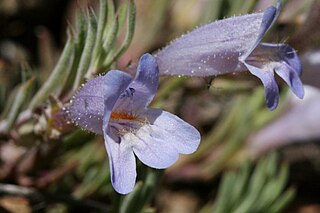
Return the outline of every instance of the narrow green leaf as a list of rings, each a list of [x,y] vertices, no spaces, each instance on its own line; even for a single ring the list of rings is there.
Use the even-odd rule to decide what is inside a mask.
[[[137,182],[132,192],[129,193],[131,194],[126,195],[123,200],[121,204],[119,213],[130,213],[135,211],[132,211],[132,210],[136,204],[137,201],[139,200],[141,191],[142,191],[143,185],[142,181],[138,181],[140,182]]]
[[[119,27],[119,29],[123,28],[125,23],[127,14],[128,8],[129,5],[126,3],[122,4],[121,4],[117,12]],[[121,31],[117,32],[120,33],[120,32]]]
[[[291,188],[291,189],[288,190],[283,194],[277,200],[273,205],[273,206],[269,208],[268,212],[271,213],[280,213],[294,198],[295,194],[295,190]]]
[[[90,10],[88,13],[87,17],[88,21],[88,28],[87,35],[84,48],[83,47],[83,52],[81,56],[80,61],[78,68],[77,73],[74,84],[73,85],[73,91],[77,90],[80,86],[83,81],[85,73],[88,71],[92,54],[92,50],[94,46],[96,41],[97,25],[95,17],[94,12]]]
[[[113,20],[109,20],[109,18],[114,16],[114,5],[112,0],[107,2],[107,0],[100,0],[100,4],[99,17],[97,25],[97,33],[95,39],[95,43],[93,49],[93,51],[90,63],[89,68],[86,73],[85,76],[86,79],[90,79],[94,77],[99,71],[101,68],[101,59],[105,54],[103,48],[103,43],[105,38],[105,34],[107,33],[109,29],[108,28],[110,24]]]
[[[280,169],[279,174],[278,176],[273,175],[272,180],[269,180],[265,186],[263,191],[262,191],[260,196],[258,205],[258,209],[269,209],[272,203],[276,202],[279,197],[280,197],[282,192],[284,189],[287,182],[288,173],[288,169],[287,166],[283,165]]]
[[[105,28],[107,16],[108,7],[107,4],[107,0],[100,0],[99,15],[97,29],[96,41],[94,47],[92,57],[91,65],[94,66],[95,66],[95,62],[98,58],[101,52],[102,48],[102,41],[103,35]]]
[[[114,45],[117,34],[119,24],[118,20],[118,17],[115,17],[108,28],[109,29],[107,33],[105,35],[103,45],[104,50],[107,54],[110,50],[113,43]]]
[[[105,37],[108,33],[109,30],[115,19],[115,8],[113,0],[108,0],[107,5],[107,22],[105,28],[103,37]]]
[[[118,31],[119,27],[118,26],[118,20],[116,15],[115,14],[115,8],[113,0],[108,0],[108,1],[107,22],[105,26],[102,40],[101,44],[103,47],[100,54],[96,60],[95,68],[99,66],[99,68],[97,68],[97,72],[105,71],[105,67],[102,66],[103,62],[111,50],[111,48],[116,42],[116,38]]]
[[[74,49],[75,49],[74,54],[73,63],[71,67],[71,69],[68,75],[68,79],[66,81],[63,89],[62,92],[69,92],[73,85],[77,74],[77,72],[81,58],[85,44],[86,40],[86,37],[88,29],[88,21],[85,13],[81,11],[82,12],[77,13],[76,20],[76,31]]]
[[[32,78],[29,80],[21,85],[16,95],[10,111],[6,120],[6,131],[12,130],[11,129],[15,123],[16,120],[24,104],[29,97],[31,93],[33,86],[34,80],[36,79]]]
[[[218,198],[215,204],[214,212],[217,213],[226,213],[230,211],[231,210],[230,207],[231,207],[229,201],[229,194],[232,193],[232,187],[234,183],[236,180],[236,175],[234,172],[230,172],[223,176],[221,186],[219,189]]]
[[[158,170],[147,168],[147,175],[143,183],[143,187],[140,194],[139,198],[134,207],[135,208],[131,210],[134,212],[141,212],[145,204],[149,202],[151,200],[152,196],[155,191],[156,186],[158,185],[160,179],[161,179],[163,172],[162,170]]]
[[[18,92],[19,88],[20,87],[15,87],[15,88],[11,90],[8,96],[3,104],[4,104],[4,108],[1,114],[1,120],[6,119],[6,118],[8,115],[10,111],[15,100],[15,98]]]
[[[288,168],[286,165],[282,165],[280,169],[277,169],[277,156],[274,153],[258,162],[252,174],[250,176],[250,164],[246,163],[242,166],[239,171],[232,171],[225,174],[219,188],[219,192],[212,212],[219,213],[245,213],[249,212],[253,213],[264,212],[279,213],[288,203],[293,198],[294,193],[291,189],[284,192],[283,191],[287,183],[288,173]],[[207,206],[202,212],[210,212],[211,207]],[[275,172],[270,173],[270,167],[272,172],[276,167]]]
[[[250,180],[249,191],[248,189],[247,194],[245,198],[241,204],[236,208],[235,213],[245,213],[250,211],[250,209],[255,208],[254,205],[258,202],[260,193],[261,193],[266,182],[265,170],[267,162],[267,161],[268,160],[264,159],[258,163]]]
[[[238,202],[242,200],[243,199],[243,195],[245,194],[247,190],[247,186],[249,179],[251,167],[251,165],[249,162],[245,162],[241,168],[239,172],[239,176],[236,181],[237,184],[234,184],[232,193],[229,195],[230,201],[229,205],[232,206],[233,210],[235,207],[235,205],[234,205],[238,200]]]
[[[74,47],[74,38],[70,35],[58,62],[48,79],[36,94],[32,100],[29,106],[29,108],[33,108],[41,103],[46,100],[49,94],[54,92],[63,85],[67,78],[69,72],[73,63]]]
[[[266,174],[267,176],[272,178],[272,176],[273,178],[275,174],[276,175],[278,167],[277,168],[278,157],[276,153],[275,152],[271,152],[273,153],[269,154],[266,162]]]
[[[136,13],[136,9],[134,0],[128,0],[129,8],[128,6],[127,23],[127,32],[124,40],[121,46],[111,58],[105,62],[104,67],[108,67],[116,60],[120,57],[129,46],[133,38],[135,27]]]
[[[250,181],[250,187],[249,189],[250,193],[254,193],[252,192],[258,193],[258,190],[260,193],[260,191],[267,180],[266,174],[265,169],[266,171],[267,163],[268,163],[267,159],[262,159],[264,160],[260,160],[256,166],[255,170],[252,177]]]
[[[145,204],[149,202],[155,190],[155,188],[158,184],[158,183],[162,176],[163,172],[162,170],[156,170],[144,167],[143,169],[146,169],[147,174],[143,182],[138,182],[132,192],[124,197],[124,199],[121,204],[120,211],[122,213],[137,212],[141,212]]]
[[[108,55],[109,54],[112,52],[112,48],[116,42],[116,38],[118,30],[118,18],[116,17],[113,22],[109,29],[109,30],[104,39],[103,46],[103,50],[99,58],[99,64],[101,64],[101,66],[99,72],[104,71],[109,67],[103,67],[103,62]]]
[[[93,194],[101,191],[104,187],[108,187],[109,184],[110,186],[110,179],[109,181],[110,174],[109,170],[105,168],[105,164],[95,164],[88,168],[81,184],[73,194],[75,197],[80,198],[89,196]]]

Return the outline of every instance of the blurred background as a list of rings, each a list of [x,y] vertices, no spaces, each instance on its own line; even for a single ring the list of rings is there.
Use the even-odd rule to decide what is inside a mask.
[[[279,18],[263,40],[272,43],[287,43],[297,50],[303,65],[302,81],[305,85],[306,97],[302,100],[295,99],[284,82],[279,79],[281,94],[279,107],[270,113],[265,104],[263,89],[259,80],[247,72],[207,78],[162,77],[157,95],[152,103],[152,107],[159,107],[178,115],[201,131],[202,140],[198,151],[192,155],[181,156],[178,162],[165,171],[156,171],[139,164],[137,185],[134,192],[126,196],[120,196],[114,192],[110,182],[110,174],[102,136],[96,136],[72,125],[63,111],[72,96],[83,80],[77,80],[84,50],[91,32],[99,31],[99,18],[103,11],[98,0],[0,0],[0,212],[176,212],[180,213],[205,212],[263,212],[316,213],[320,211],[320,0],[285,0]],[[99,60],[91,60],[84,71],[94,68],[93,74],[116,67],[124,71],[145,52],[153,52],[166,46],[170,41],[199,26],[222,18],[264,10],[275,2],[268,0],[135,0],[136,18],[130,21],[130,7],[127,1],[115,0],[106,2],[108,10],[106,27],[104,36],[116,35],[110,48],[97,53]],[[51,80],[67,79],[57,85],[43,86]],[[132,21],[135,25],[133,37],[130,36]],[[112,23],[119,23],[116,29]],[[115,28],[117,33],[109,34]],[[73,45],[72,51],[67,47]],[[95,51],[91,54],[94,59]]]

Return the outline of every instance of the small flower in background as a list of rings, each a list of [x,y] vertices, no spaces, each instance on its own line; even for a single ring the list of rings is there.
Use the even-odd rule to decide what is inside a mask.
[[[253,134],[249,139],[248,148],[249,152],[253,155],[259,155],[260,153],[269,151],[271,149],[277,148],[291,143],[319,139],[320,137],[319,127],[320,123],[320,89],[310,86],[305,86],[306,90],[306,97],[302,100],[299,99],[291,95],[289,97],[288,103],[286,107],[284,112],[274,121],[267,126],[263,128],[259,131]]]
[[[229,18],[205,25],[185,35],[173,42],[165,48],[156,53],[157,62],[159,66],[160,74],[170,75],[209,76],[249,70],[254,75],[260,78],[265,88],[267,105],[271,111],[276,108],[278,104],[279,94],[279,89],[274,76],[274,71],[289,85],[291,89],[299,98],[303,98],[304,94],[303,86],[299,77],[301,74],[302,70],[300,61],[294,49],[285,44],[278,44],[260,43],[262,39],[279,15],[281,5],[279,0],[278,0],[277,7],[272,6],[266,9],[265,13],[257,13]]]
[[[176,116],[160,109],[146,108],[152,100],[156,92],[158,85],[159,73],[157,64],[155,58],[149,54],[145,54],[140,59],[136,76],[134,80],[127,74],[123,72],[115,70],[109,71],[106,75],[95,78],[90,81],[82,87],[73,99],[72,104],[69,110],[70,117],[80,126],[90,131],[97,133],[104,134],[105,143],[109,158],[112,184],[117,192],[124,194],[131,192],[134,186],[136,177],[136,168],[135,155],[145,164],[153,168],[162,169],[166,168],[173,164],[179,157],[179,153],[184,154],[189,154],[194,152],[197,148],[200,142],[200,134],[196,129]]]

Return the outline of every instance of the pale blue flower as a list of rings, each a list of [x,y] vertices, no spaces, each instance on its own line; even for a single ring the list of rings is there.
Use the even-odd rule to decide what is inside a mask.
[[[194,152],[197,148],[200,142],[200,134],[195,128],[176,116],[160,109],[147,108],[154,96],[157,90],[159,75],[158,67],[155,58],[149,54],[145,54],[140,59],[136,76],[134,80],[127,74],[121,71],[115,70],[109,71],[106,75],[95,78],[87,82],[75,96],[69,109],[70,117],[80,126],[90,131],[104,135],[105,145],[109,158],[112,184],[117,192],[123,194],[131,192],[135,184],[136,176],[136,163],[135,156],[137,156],[142,163],[153,168],[160,169],[166,168],[173,164],[179,157],[179,153],[184,154],[189,154]]]
[[[257,13],[234,17],[214,22],[200,27],[176,40],[166,47],[155,54],[159,66],[160,74],[169,75],[208,76],[239,72],[248,70],[262,81],[266,92],[266,100],[268,107],[272,110],[278,106],[279,90],[274,75],[276,73],[290,86],[292,91],[300,98],[303,98],[304,94],[303,86],[299,77],[301,74],[302,70],[300,61],[294,49],[285,44],[278,44],[260,43],[263,37],[275,21],[278,16],[280,9],[280,0],[278,0],[277,7],[272,6],[266,9],[265,13]]]
[[[301,142],[315,141],[320,139],[320,133],[319,129],[320,123],[320,90],[315,87],[305,85],[305,97],[302,101],[290,94],[287,98],[288,102],[279,116],[265,127],[254,133],[249,137],[249,141],[247,144],[247,151],[253,155],[259,155],[263,152],[270,151],[270,149],[278,148],[282,146],[294,143]]]

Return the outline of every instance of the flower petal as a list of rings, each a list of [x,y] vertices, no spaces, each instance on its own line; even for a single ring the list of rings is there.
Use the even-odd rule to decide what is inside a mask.
[[[141,122],[138,128],[129,131],[121,137],[121,142],[131,145],[135,154],[144,164],[154,168],[161,169],[169,167],[178,159],[179,153],[186,154],[192,153],[198,148],[200,141],[200,134],[196,129],[173,114],[163,111],[160,109],[147,109],[139,115],[142,119],[143,117],[147,120]],[[113,139],[119,141],[120,139]]]
[[[111,112],[120,96],[126,89],[131,82],[132,80],[131,76],[121,71],[115,70],[111,70],[105,75],[104,84],[104,125],[108,124],[109,118],[107,120],[106,118]]]
[[[281,6],[281,2],[282,1],[278,0],[277,3],[276,7],[272,6],[268,7],[263,14],[262,20],[261,23],[259,30],[258,36],[257,36],[256,40],[251,47],[252,48],[243,55],[240,58],[241,61],[245,60],[251,53],[259,44],[263,38],[264,36],[276,20],[278,17],[280,12]]]
[[[263,13],[257,13],[253,14],[229,18],[211,23],[198,28],[184,35],[173,42],[163,49],[156,53],[157,62],[158,62],[160,74],[169,75],[179,75],[202,76],[218,75],[235,71],[239,65],[238,59],[240,55],[249,51],[253,43],[255,42],[259,32],[259,28],[263,17]]]
[[[288,45],[284,44],[276,44],[260,43],[256,48],[247,58],[244,63],[251,73],[259,77],[262,81],[266,81],[264,84],[265,88],[270,91],[267,95],[273,99],[275,94],[278,94],[278,89],[275,89],[275,86],[272,86],[273,89],[267,89],[267,85],[275,84],[275,80],[270,80],[273,76],[274,71],[289,85],[292,90],[299,98],[303,98],[304,94],[304,90],[303,85],[299,77],[302,71],[301,63],[294,49]],[[268,105],[270,109],[273,109],[273,105],[275,108],[278,101],[274,102],[270,101]],[[276,93],[272,92],[271,91],[276,91]]]
[[[149,125],[145,125],[139,129],[136,133],[129,133],[124,136],[123,141],[127,143],[131,143],[132,148],[135,154],[139,159],[143,163],[148,166],[158,169],[162,169],[166,168],[170,166],[177,161],[179,155],[177,151],[167,141],[154,137],[153,138],[154,131]]]
[[[282,44],[260,44],[263,45],[274,46],[281,50],[279,50],[280,59],[281,57],[282,61],[279,62],[279,66],[275,66],[275,72],[288,84],[295,95],[301,99],[304,97],[304,88],[299,76],[300,76],[302,72],[302,68],[301,63],[297,55],[295,50],[288,45]]]
[[[108,154],[111,172],[111,177],[112,183],[115,189],[119,193],[124,194],[129,193],[133,189],[135,182],[136,177],[135,164],[135,159],[131,148],[128,143],[123,143],[120,141],[115,140],[114,135],[109,127],[109,121],[110,115],[115,104],[119,97],[127,87],[130,83],[132,79],[129,75],[125,73],[120,71],[112,70],[105,75],[104,82],[104,107],[103,130],[104,136],[106,149]]]
[[[194,152],[198,148],[200,141],[200,134],[195,128],[173,114],[157,109],[148,109],[145,113],[149,123],[140,128],[133,137],[132,133],[126,140],[136,141],[132,138],[137,138],[141,141],[134,142],[133,147],[134,152],[143,163],[154,168],[166,168],[173,164],[178,159],[179,153],[184,154],[189,154]]]
[[[181,119],[177,116],[165,111],[158,109],[149,109],[146,113],[151,126],[153,130],[151,135],[155,138],[158,138],[167,142],[176,149],[179,153],[184,154],[190,154],[196,151],[200,143],[201,136],[197,129]]]
[[[126,141],[119,141],[121,142],[115,141],[112,137],[108,136],[112,133],[108,132],[108,133],[104,135],[105,142],[109,159],[110,168],[112,185],[117,192],[121,194],[126,194],[132,191],[134,187],[136,178],[136,164],[134,155],[129,143],[126,143]]]
[[[134,80],[129,86],[135,87],[134,86],[145,88],[148,91],[138,91],[142,93],[141,96],[148,96],[147,98],[146,105],[150,105],[149,104],[153,98],[156,92],[158,87],[159,75],[159,71],[157,63],[155,58],[150,54],[144,54],[140,59],[139,64],[137,70],[136,76]]]
[[[103,134],[102,127],[104,113],[104,104],[105,94],[110,95],[114,94],[114,86],[122,83],[117,81],[121,78],[125,78],[129,81],[127,85],[131,82],[131,77],[123,72],[114,70],[109,72],[104,76],[99,76],[95,78],[88,81],[77,93],[73,98],[71,102],[71,106],[67,110],[70,118],[78,125],[85,129],[98,134]],[[113,72],[116,72],[118,77],[114,76]],[[121,90],[120,94],[124,91],[126,87]],[[108,78],[105,76],[109,76],[109,80],[105,80]],[[105,86],[106,82],[110,85]],[[117,98],[120,96],[119,94]]]
[[[104,107],[103,98],[104,90],[103,92],[104,76],[100,76],[88,81],[77,93],[73,98],[71,102],[71,106],[67,110],[70,118],[78,125],[85,129],[98,134],[102,134],[102,124]]]
[[[128,87],[126,91],[120,98],[114,107],[119,111],[127,111],[132,112],[132,111],[136,113],[141,110],[143,111],[151,102],[157,90],[159,77],[159,72],[156,60],[152,55],[148,54],[144,54],[140,59],[137,69],[136,77]]]
[[[277,107],[279,99],[279,90],[278,86],[274,77],[274,73],[272,70],[268,70],[267,67],[265,67],[261,68],[253,66],[249,64],[245,63],[245,64],[251,73],[259,78],[262,82],[264,86],[266,95],[266,99],[267,105],[270,110],[274,110]]]

